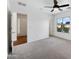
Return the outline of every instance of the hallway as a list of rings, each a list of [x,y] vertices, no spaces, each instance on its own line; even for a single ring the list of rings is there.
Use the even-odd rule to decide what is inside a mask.
[[[17,36],[17,40],[13,42],[13,46],[16,46],[22,44],[27,43],[27,37],[25,36]]]

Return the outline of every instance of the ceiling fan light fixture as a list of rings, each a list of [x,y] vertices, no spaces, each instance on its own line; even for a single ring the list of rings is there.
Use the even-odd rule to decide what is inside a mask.
[[[53,14],[54,13],[55,14],[60,12],[58,8],[54,8]]]

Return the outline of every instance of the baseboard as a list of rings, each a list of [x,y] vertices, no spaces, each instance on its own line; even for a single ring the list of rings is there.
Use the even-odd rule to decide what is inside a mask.
[[[48,35],[51,37],[55,37],[60,39],[69,40],[69,39],[62,38],[55,35]]]

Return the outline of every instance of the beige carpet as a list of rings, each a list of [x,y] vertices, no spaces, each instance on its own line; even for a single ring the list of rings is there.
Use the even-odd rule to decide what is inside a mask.
[[[31,43],[19,45],[20,46],[15,46],[13,49],[13,55],[9,55],[8,58],[9,59],[71,59],[71,41],[62,39],[60,39],[53,37],[48,38],[50,39],[45,39],[36,41]]]

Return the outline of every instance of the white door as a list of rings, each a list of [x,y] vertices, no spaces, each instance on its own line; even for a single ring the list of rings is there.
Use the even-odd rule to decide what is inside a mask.
[[[12,22],[11,20],[12,24],[12,31],[11,29],[12,37],[12,42],[17,40],[17,13],[12,13]]]

